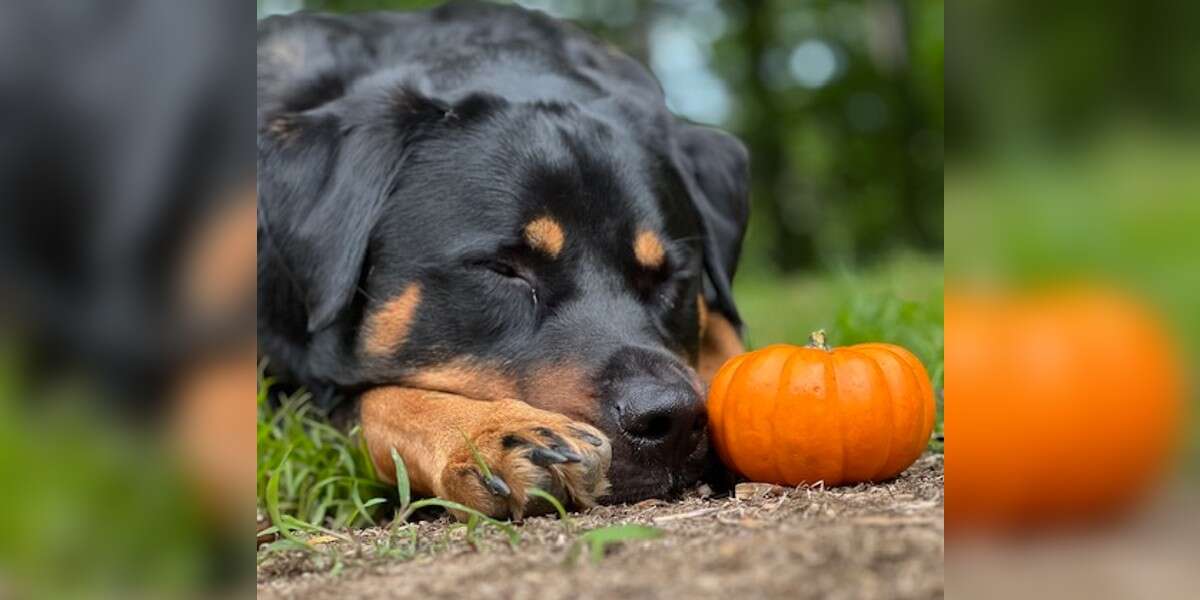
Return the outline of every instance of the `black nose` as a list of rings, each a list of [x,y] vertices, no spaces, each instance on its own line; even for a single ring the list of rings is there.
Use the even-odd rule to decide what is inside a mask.
[[[706,423],[703,401],[696,392],[686,381],[670,382],[642,377],[625,383],[623,392],[617,401],[617,420],[625,437],[642,451],[654,453],[670,462],[680,461],[688,456],[698,443]]]

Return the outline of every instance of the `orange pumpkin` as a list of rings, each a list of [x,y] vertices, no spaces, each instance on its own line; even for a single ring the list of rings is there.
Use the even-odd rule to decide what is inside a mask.
[[[824,332],[816,332],[809,346],[775,345],[737,356],[724,364],[713,379],[707,401],[710,430],[716,448],[724,464],[751,480],[791,485],[821,481],[828,485],[884,480],[898,475],[918,458],[926,446],[934,424],[935,408],[930,380],[920,361],[907,350],[891,344],[869,343],[833,349],[825,345]]]

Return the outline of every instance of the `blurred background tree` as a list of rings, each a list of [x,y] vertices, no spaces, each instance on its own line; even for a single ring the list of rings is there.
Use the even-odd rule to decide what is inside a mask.
[[[772,279],[787,273],[850,269],[871,265],[901,249],[942,252],[943,30],[942,0],[606,0],[522,0],[516,3],[573,21],[622,48],[651,68],[663,85],[669,107],[681,117],[731,130],[748,144],[752,157],[752,219],[739,278]],[[302,9],[337,11],[422,8],[439,3],[425,0],[258,0],[258,16]]]

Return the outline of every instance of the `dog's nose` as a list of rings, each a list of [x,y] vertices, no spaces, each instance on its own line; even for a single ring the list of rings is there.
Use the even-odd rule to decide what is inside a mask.
[[[642,451],[652,452],[668,462],[682,461],[694,450],[700,439],[706,422],[706,416],[702,399],[691,386],[684,384],[672,384],[649,378],[626,382],[624,393],[617,401],[617,421],[625,437]]]

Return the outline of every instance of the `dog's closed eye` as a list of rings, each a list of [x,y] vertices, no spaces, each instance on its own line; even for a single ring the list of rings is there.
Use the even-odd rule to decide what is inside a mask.
[[[525,278],[521,273],[517,267],[505,261],[493,259],[484,259],[473,262],[477,268],[485,268],[502,277],[508,278],[525,280]]]
[[[509,283],[522,286],[527,289],[530,298],[534,305],[538,304],[537,286],[534,276],[529,270],[502,259],[488,258],[468,261],[467,266],[473,269],[487,271]]]

